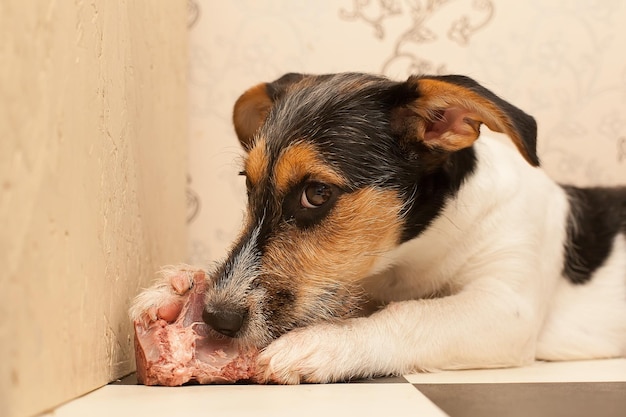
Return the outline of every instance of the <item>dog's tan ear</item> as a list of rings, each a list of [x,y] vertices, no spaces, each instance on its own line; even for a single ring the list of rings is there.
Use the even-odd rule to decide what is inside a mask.
[[[243,148],[247,151],[251,150],[254,134],[263,123],[273,103],[267,91],[267,83],[261,83],[249,89],[242,95],[238,99],[235,104],[233,114],[233,121],[236,133]]]
[[[407,140],[419,140],[426,148],[452,152],[471,146],[479,136],[480,126],[483,122],[490,130],[507,134],[525,159],[533,166],[539,166],[539,160],[536,151],[536,121],[523,111],[500,98],[468,77],[453,75],[448,76],[413,76],[403,85],[413,96],[408,102],[396,108],[392,114],[392,128]]]
[[[235,104],[233,114],[233,121],[236,133],[241,144],[247,152],[252,148],[254,140],[254,136],[258,129],[263,125],[272,106],[284,93],[289,87],[307,76],[302,74],[289,73],[270,83],[261,83],[249,89],[240,96]]]

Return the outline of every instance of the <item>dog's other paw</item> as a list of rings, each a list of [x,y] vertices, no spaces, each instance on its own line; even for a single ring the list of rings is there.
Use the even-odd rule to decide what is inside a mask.
[[[202,270],[184,265],[164,267],[160,272],[161,276],[154,285],[138,294],[134,300],[129,312],[131,319],[135,322],[141,322],[147,327],[150,323],[159,320],[164,320],[170,323],[176,320],[181,311],[186,296],[188,292],[193,286],[194,276],[197,274],[206,274]]]
[[[258,373],[257,378],[264,382],[283,384],[314,383],[325,383],[341,381],[367,374],[367,370],[359,367],[359,363],[362,359],[354,349],[354,333],[349,331],[343,326],[328,324],[322,324],[294,330],[285,334],[273,342],[261,352],[257,364]]]

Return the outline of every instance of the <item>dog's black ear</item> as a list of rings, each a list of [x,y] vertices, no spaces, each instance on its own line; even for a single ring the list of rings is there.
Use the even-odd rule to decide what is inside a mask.
[[[397,87],[404,90],[405,103],[398,105],[392,113],[392,128],[406,140],[417,140],[430,149],[449,151],[455,151],[471,146],[478,137],[480,126],[483,122],[491,130],[507,134],[525,159],[533,166],[539,166],[539,160],[536,151],[536,140],[537,126],[534,118],[497,96],[468,77],[456,75],[446,76],[413,76]]]
[[[233,114],[233,121],[236,133],[241,144],[247,152],[252,148],[255,134],[258,129],[263,125],[268,114],[273,104],[280,99],[286,90],[291,86],[307,76],[303,74],[289,73],[270,83],[261,83],[249,89],[240,96],[235,104]]]

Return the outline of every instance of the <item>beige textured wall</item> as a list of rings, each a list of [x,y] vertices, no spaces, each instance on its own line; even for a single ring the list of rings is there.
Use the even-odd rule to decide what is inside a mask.
[[[131,329],[127,314],[130,298],[154,277],[154,272],[163,264],[179,262],[185,258],[184,189],[186,168],[187,122],[186,62],[187,58],[186,2],[159,0],[106,1],[38,1],[6,0],[0,1],[0,264],[3,269],[0,280],[0,417],[29,416],[86,392],[133,370]]]
[[[327,0],[305,1],[283,0],[241,0],[235,1],[191,0],[193,23],[190,34],[191,50],[191,119],[189,211],[190,223],[190,263],[210,262],[222,257],[237,233],[245,201],[244,179],[237,176],[239,148],[230,120],[234,100],[247,88],[259,82],[272,80],[287,72],[321,72],[360,71],[384,74],[395,79],[405,79],[411,73],[457,73],[469,75],[511,102],[535,116],[539,125],[539,152],[545,169],[557,180],[579,184],[626,184],[626,1],[512,0]]]

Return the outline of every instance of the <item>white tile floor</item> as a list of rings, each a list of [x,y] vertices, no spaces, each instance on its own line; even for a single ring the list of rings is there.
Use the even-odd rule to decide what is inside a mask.
[[[455,383],[518,383],[595,382],[609,382],[626,381],[626,359],[611,359],[607,360],[560,362],[538,362],[530,366],[510,369],[471,370],[448,372],[415,374],[406,376],[407,380],[414,384]]]
[[[528,404],[528,398],[519,397],[519,386],[534,388],[523,395],[541,396],[543,392],[554,392],[566,394],[586,389],[587,398],[598,398],[602,408],[594,417],[607,416],[626,416],[626,359],[561,363],[540,363],[524,368],[492,370],[478,370],[407,375],[403,378],[375,380],[363,383],[289,386],[229,385],[169,387],[150,387],[128,384],[114,384],[106,386],[47,413],[44,417],[146,416],[150,417],[195,416],[273,416],[419,416],[423,417],[440,416],[462,417],[476,415],[502,417],[502,407],[507,408],[509,403],[502,400],[502,388],[513,387],[513,398]],[[493,399],[500,409],[493,408],[494,413],[490,412],[488,395],[477,405],[454,404],[454,397],[464,398],[459,388],[489,388],[478,393],[498,392],[499,398]],[[448,415],[421,392],[432,393],[433,387],[456,387],[444,392],[444,397],[451,393],[443,408],[449,410]],[[558,410],[576,411],[577,407],[563,408],[553,401],[539,407],[554,407]],[[511,409],[520,411],[509,415],[525,415],[516,405],[512,403]],[[552,390],[560,386],[567,386],[568,390]],[[476,400],[477,394],[471,393],[471,400]],[[435,391],[435,402],[440,402]]]
[[[190,386],[175,388],[111,385],[102,388],[84,397],[67,404],[54,411],[51,415],[56,417],[145,416],[153,417],[192,416],[286,416],[372,416],[401,415],[409,411],[425,417],[447,415],[441,411],[410,384],[338,384],[334,385],[272,386]]]

